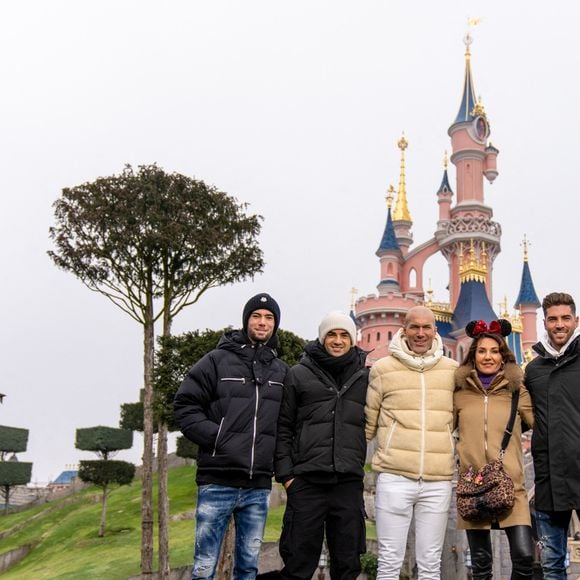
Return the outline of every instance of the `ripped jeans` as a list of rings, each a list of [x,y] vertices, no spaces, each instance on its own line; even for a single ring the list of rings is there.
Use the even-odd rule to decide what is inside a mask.
[[[549,511],[547,512],[536,510],[535,517],[543,576],[547,580],[566,580],[567,576],[566,569],[566,562],[568,529],[572,511]],[[580,517],[580,510],[576,510]]]
[[[213,580],[220,553],[221,546],[229,520],[233,513],[236,533],[233,580],[254,580],[258,570],[258,560],[267,514],[270,489],[246,489],[210,484],[199,486],[196,514],[196,534],[192,580]]]

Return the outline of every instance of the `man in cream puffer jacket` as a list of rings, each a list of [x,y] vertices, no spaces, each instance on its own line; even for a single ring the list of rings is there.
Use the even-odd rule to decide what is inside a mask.
[[[378,445],[372,460],[372,469],[378,472],[375,503],[377,534],[379,546],[379,563],[377,580],[398,579],[404,557],[409,525],[414,514],[416,525],[416,555],[419,580],[440,579],[440,561],[451,495],[451,480],[453,472],[453,441],[452,437],[454,373],[458,363],[443,356],[442,340],[437,333],[433,313],[425,307],[419,306],[408,311],[402,328],[395,335],[390,345],[390,355],[376,362],[371,369],[365,412],[366,416],[366,437],[369,441],[377,435]]]

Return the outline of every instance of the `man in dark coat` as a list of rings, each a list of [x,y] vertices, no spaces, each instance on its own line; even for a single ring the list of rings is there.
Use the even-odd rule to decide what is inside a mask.
[[[257,565],[267,513],[272,478],[277,419],[287,367],[277,356],[277,331],[280,320],[280,307],[270,295],[263,293],[250,298],[243,311],[243,330],[226,332],[215,349],[206,355],[191,368],[176,395],[174,403],[175,420],[184,435],[199,446],[197,477],[198,490],[195,546],[192,579],[213,579],[226,527],[232,514],[235,520],[236,534],[234,580],[255,580]]]
[[[355,580],[360,572],[360,554],[365,552],[365,529],[363,495],[363,483],[366,446],[364,431],[364,408],[369,372],[365,365],[366,353],[356,346],[356,329],[352,318],[340,312],[332,312],[323,319],[319,327],[319,339],[306,345],[303,359],[288,372],[279,419],[275,461],[276,479],[284,484],[287,492],[287,503],[280,542],[280,552],[285,564],[281,577],[290,580],[311,580],[318,563],[325,531],[330,555],[330,573],[332,580]]]
[[[535,473],[535,513],[544,579],[566,579],[565,563],[567,548],[567,534],[572,510],[580,511],[580,332],[574,299],[567,293],[551,293],[544,298],[543,304],[545,336],[533,347],[538,356],[526,366],[525,384],[531,395],[534,406],[535,423],[532,438],[532,449]]]

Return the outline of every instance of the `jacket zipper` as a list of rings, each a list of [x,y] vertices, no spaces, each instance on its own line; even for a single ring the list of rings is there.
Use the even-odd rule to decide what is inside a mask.
[[[284,386],[282,382],[272,381],[268,381],[270,386]]]
[[[213,456],[215,456],[217,451],[217,446],[218,442],[221,432],[223,424],[225,417],[222,417],[219,426],[214,445],[214,449],[212,455]]]
[[[421,397],[421,450],[420,461],[419,480],[423,479],[424,466],[425,448],[425,418],[426,412],[425,408],[426,392],[426,388],[424,374],[421,370],[420,377],[421,375],[421,386],[422,390]]]
[[[397,422],[394,418],[385,444],[385,453],[387,452],[390,447],[392,437],[393,437],[394,432],[397,425]]]
[[[255,456],[255,446],[257,426],[257,418],[259,399],[259,388],[257,383],[255,387],[256,393],[256,399],[254,416],[253,423],[253,431],[252,444],[251,459],[250,470],[249,474],[250,480],[253,476],[253,472]]]
[[[487,459],[488,441],[488,396],[486,392],[484,395],[484,446],[486,457]]]
[[[219,380],[224,381],[231,381],[244,383],[246,382],[245,378],[228,377],[224,377]]]

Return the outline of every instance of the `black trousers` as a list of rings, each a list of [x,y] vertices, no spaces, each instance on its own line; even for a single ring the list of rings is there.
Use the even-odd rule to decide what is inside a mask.
[[[516,580],[533,578],[533,559],[534,549],[531,526],[518,525],[504,528],[509,543],[512,566],[511,580]],[[492,568],[493,562],[490,530],[467,530],[467,537],[471,555],[473,579],[487,580],[492,578]]]
[[[280,542],[280,553],[285,565],[281,575],[288,580],[311,580],[319,562],[325,530],[330,559],[330,575],[332,580],[355,580],[361,571],[360,554],[366,551],[363,493],[363,481],[351,481],[334,484],[314,484],[298,476],[287,490],[287,503]]]

